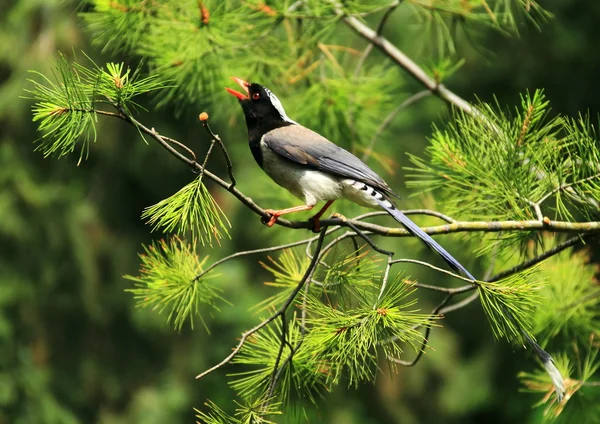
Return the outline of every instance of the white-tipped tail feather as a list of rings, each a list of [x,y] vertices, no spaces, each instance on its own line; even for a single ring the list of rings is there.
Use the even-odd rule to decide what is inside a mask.
[[[556,366],[552,357],[535,342],[529,336],[525,335],[525,338],[532,348],[534,352],[538,355],[547,373],[550,377],[554,387],[557,396],[558,402],[562,402],[565,394],[564,380],[560,372]]]

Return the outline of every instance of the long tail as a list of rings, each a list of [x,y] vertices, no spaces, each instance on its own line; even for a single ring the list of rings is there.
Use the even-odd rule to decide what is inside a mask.
[[[400,211],[380,193],[373,189],[373,196],[379,205],[413,235],[418,238],[429,248],[439,254],[448,265],[456,272],[463,275],[476,282],[476,278],[448,252],[404,214]],[[563,378],[556,366],[551,356],[545,351],[528,335],[523,331],[524,338],[528,343],[536,354],[540,359],[544,367],[551,378],[557,395],[558,401],[561,402],[565,393]],[[503,308],[508,319],[513,320],[512,315],[507,309]]]
[[[459,274],[462,274],[468,278],[473,280],[477,279],[450,254],[430,236],[419,227],[409,218],[388,201],[376,199],[381,206],[409,232],[414,236],[418,238],[429,248],[439,254],[446,263],[455,271]]]

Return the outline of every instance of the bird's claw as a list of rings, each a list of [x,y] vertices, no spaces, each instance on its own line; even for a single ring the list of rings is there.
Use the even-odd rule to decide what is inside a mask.
[[[309,217],[308,224],[309,222],[309,227],[308,227],[311,231],[315,233],[319,233],[321,231],[321,227],[320,218],[315,216],[314,216],[310,218]]]
[[[263,216],[261,219],[261,222],[269,227],[272,227],[280,216],[281,215],[277,213],[277,211],[271,209],[267,209],[264,211],[270,215],[270,217],[268,218]]]

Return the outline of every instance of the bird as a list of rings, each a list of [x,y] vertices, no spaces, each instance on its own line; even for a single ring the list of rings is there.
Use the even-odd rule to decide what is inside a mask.
[[[227,87],[226,91],[238,99],[245,117],[251,153],[258,164],[273,181],[303,201],[302,205],[280,210],[266,209],[270,217],[266,225],[273,226],[281,215],[310,210],[320,202],[326,203],[311,219],[315,230],[319,229],[321,216],[337,199],[347,199],[363,206],[382,209],[397,221],[411,234],[419,239],[429,248],[437,253],[453,270],[476,282],[476,278],[446,250],[396,207],[394,203],[395,194],[386,182],[366,164],[354,155],[316,132],[299,124],[288,117],[280,101],[270,89],[257,83],[250,83],[236,77],[231,78],[243,89],[243,93]],[[562,378],[551,356],[524,332],[524,338],[541,360],[554,384],[559,401],[564,393]]]
[[[452,269],[474,279],[466,269],[449,253],[396,207],[393,200],[395,195],[387,183],[374,171],[356,156],[317,133],[299,124],[288,117],[280,101],[268,88],[256,83],[249,83],[239,78],[231,77],[235,82],[241,86],[245,94],[230,88],[225,89],[238,99],[245,116],[248,133],[250,149],[255,160],[270,178],[297,197],[304,201],[303,205],[280,210],[266,209],[271,216],[267,223],[270,228],[282,215],[311,209],[322,201],[327,202],[313,218],[314,225],[318,227],[319,219],[335,200],[345,198],[363,206],[383,209],[415,236],[440,255]]]

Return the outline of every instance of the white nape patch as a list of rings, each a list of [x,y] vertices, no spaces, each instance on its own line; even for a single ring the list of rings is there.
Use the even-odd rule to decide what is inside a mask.
[[[264,87],[265,92],[266,92],[269,97],[271,102],[278,112],[283,120],[290,123],[299,125],[298,123],[290,119],[287,115],[280,101],[268,88]]]

